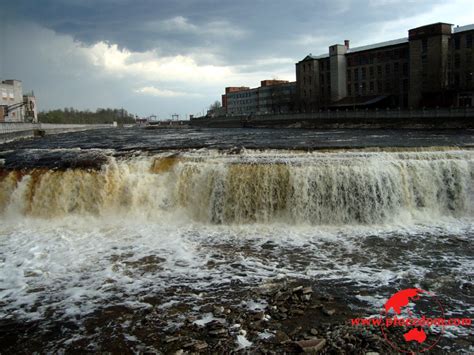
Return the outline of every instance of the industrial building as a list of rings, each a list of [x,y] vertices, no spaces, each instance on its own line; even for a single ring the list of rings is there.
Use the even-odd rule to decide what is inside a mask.
[[[18,80],[4,80],[0,82],[0,122],[37,122],[37,116],[36,99],[33,93],[23,94],[22,82]]]
[[[474,70],[472,39],[474,35],[474,25],[453,28],[451,24],[437,23],[409,30],[408,37],[357,48],[351,48],[348,39],[342,44],[331,45],[327,54],[317,56],[309,55],[296,64],[296,107],[299,112],[310,112],[324,108],[339,108],[344,109],[378,107],[408,108],[466,106],[472,106],[474,102],[473,74]]]
[[[222,94],[222,106],[226,114],[231,115],[266,114],[273,113],[282,113],[294,111],[294,105],[296,101],[296,83],[282,80],[263,80],[260,87],[255,88],[243,87],[226,87],[224,96]]]

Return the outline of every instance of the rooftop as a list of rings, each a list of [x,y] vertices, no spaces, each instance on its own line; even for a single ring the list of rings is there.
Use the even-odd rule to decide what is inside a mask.
[[[474,24],[469,24],[471,25],[460,26],[454,27],[453,32],[454,33],[458,33],[467,31],[474,30]]]
[[[405,43],[408,43],[408,39],[406,36],[405,38],[401,38],[397,39],[373,44],[349,49],[348,53],[352,53],[364,51],[373,49],[380,48],[397,45]]]

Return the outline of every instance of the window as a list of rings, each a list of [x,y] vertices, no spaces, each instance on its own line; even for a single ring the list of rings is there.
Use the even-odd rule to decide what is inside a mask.
[[[380,66],[377,66],[377,74],[379,77],[382,76],[382,66],[378,65]]]
[[[473,42],[472,38],[472,34],[467,34],[466,37],[466,48],[472,48],[472,44]]]
[[[347,71],[347,80],[351,81],[351,71],[349,68]]]
[[[347,85],[347,95],[350,96],[352,95],[352,89],[351,91],[352,87],[349,83],[349,85]]]
[[[357,68],[355,69],[354,70],[354,79],[355,81],[359,80],[359,69]]]
[[[454,63],[455,68],[458,69],[460,66],[460,56],[457,52],[457,54],[455,54]]]
[[[403,74],[404,76],[408,76],[409,72],[409,65],[406,61],[404,64],[403,62]]]
[[[422,53],[426,53],[428,49],[428,40],[426,39],[422,39]]]
[[[373,79],[374,77],[374,68],[372,65],[369,69],[370,78]]]
[[[362,69],[362,80],[366,80],[366,72],[367,72],[365,67],[363,68]]]
[[[385,69],[386,75],[390,75],[390,71],[391,67],[390,69],[390,64],[386,64]]]
[[[386,92],[390,92],[392,88],[391,85],[391,83],[387,81],[386,83],[385,81],[385,90]]]
[[[403,82],[403,91],[406,91],[404,92],[408,91],[409,87],[409,84],[408,79],[404,79]]]
[[[394,73],[398,73],[399,71],[399,62],[395,62],[394,65]]]
[[[457,35],[454,39],[455,49],[458,50],[460,49],[460,37],[458,36]]]
[[[370,92],[373,92],[375,87],[374,83],[372,80],[370,83]]]
[[[473,73],[469,72],[467,72],[466,75],[466,82],[469,87],[472,83],[473,77]]]

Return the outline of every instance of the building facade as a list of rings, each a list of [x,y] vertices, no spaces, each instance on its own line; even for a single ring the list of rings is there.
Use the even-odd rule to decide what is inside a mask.
[[[6,116],[3,114],[4,112],[2,108],[0,115],[0,122],[22,122],[26,121],[31,122],[37,122],[37,115],[36,100],[33,93],[23,95],[22,81],[17,80],[4,80],[0,82],[0,106],[6,107],[10,107]]]
[[[452,30],[452,24],[438,23],[409,30],[409,37],[352,49],[347,39],[343,45],[337,44],[329,47],[328,54],[317,56],[309,55],[296,64],[296,89],[297,110],[304,112],[309,112],[323,108],[343,108],[374,107],[413,108],[443,106],[473,106],[473,80],[472,39],[474,32],[474,25],[459,27]]]
[[[23,95],[22,82],[18,80],[5,80],[0,82],[0,95],[1,93],[0,104],[2,106],[11,106],[23,103]],[[23,121],[23,111],[21,107],[9,111],[7,116],[3,117],[3,121],[19,122]]]
[[[222,105],[227,115],[245,115],[258,114],[281,113],[290,112],[294,110],[296,90],[296,83],[280,80],[263,80],[260,87],[255,88],[243,87],[230,87],[226,88],[226,94],[222,95]]]

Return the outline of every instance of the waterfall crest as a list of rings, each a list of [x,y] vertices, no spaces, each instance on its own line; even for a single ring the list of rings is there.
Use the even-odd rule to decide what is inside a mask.
[[[236,155],[209,151],[168,155],[145,156],[119,160],[112,158],[98,170],[73,169],[65,170],[32,169],[25,171],[0,171],[0,218],[20,215],[49,218],[73,214],[82,215],[141,216],[158,220],[169,214],[184,214],[193,220],[205,223],[230,224],[282,222],[292,224],[325,224],[329,225],[386,223],[401,216],[414,218],[421,214],[435,218],[442,216],[472,216],[473,202],[474,151],[385,152],[334,152],[330,153],[262,152],[249,151]]]

